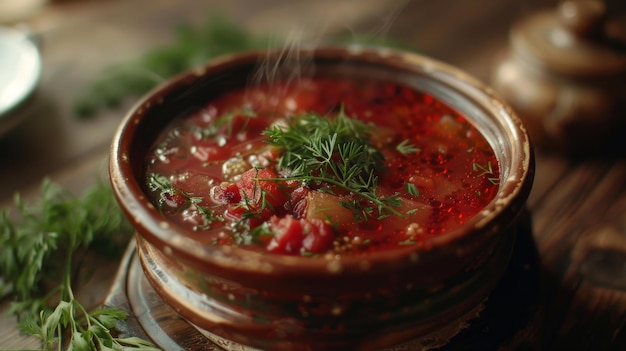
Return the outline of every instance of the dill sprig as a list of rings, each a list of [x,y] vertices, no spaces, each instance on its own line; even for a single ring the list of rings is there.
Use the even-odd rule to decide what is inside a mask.
[[[223,222],[225,218],[216,214],[210,207],[201,205],[203,198],[202,198],[181,190],[174,187],[169,179],[163,175],[155,173],[152,173],[148,175],[147,185],[151,191],[158,193],[159,197],[158,206],[161,211],[163,211],[163,206],[168,197],[177,196],[181,196],[185,203],[177,210],[193,207],[200,214],[203,224],[194,227],[194,230],[208,229],[214,222],[218,221]]]
[[[122,252],[132,232],[130,226],[116,202],[109,186],[101,181],[77,198],[58,185],[46,179],[41,186],[41,198],[37,201],[27,203],[17,194],[15,198],[17,216],[11,217],[8,209],[0,210],[0,290],[3,294],[9,294],[14,298],[9,311],[18,318],[20,331],[41,339],[43,349],[48,350],[67,348],[74,350],[120,350],[124,349],[157,350],[150,343],[136,338],[118,338],[113,336],[110,331],[118,321],[125,319],[127,312],[113,308],[105,308],[90,312],[75,298],[72,280],[85,252],[93,248],[108,248],[109,252]],[[58,301],[56,307],[50,308],[52,301]]]
[[[406,139],[405,139],[396,146],[396,150],[402,154],[407,155],[415,153],[421,151],[420,149],[409,143],[410,142]]]
[[[493,176],[495,173],[493,169],[492,165],[490,161],[488,161],[487,165],[483,166],[476,162],[473,163],[472,166],[473,171],[476,171],[481,173],[477,176],[479,177],[486,176],[486,178],[491,184],[496,185],[499,183],[499,178]]]
[[[379,197],[376,193],[378,178],[377,173],[385,171],[383,156],[370,142],[371,127],[360,120],[349,118],[342,109],[334,118],[325,117],[313,112],[294,117],[287,127],[274,125],[264,131],[268,143],[282,151],[276,168],[286,171],[287,176],[281,180],[297,180],[316,186],[327,184],[359,196],[366,202],[352,201],[342,202],[343,206],[352,210],[357,220],[366,220],[373,217],[382,218],[393,214],[403,216],[396,208],[402,203],[397,194],[386,197]]]

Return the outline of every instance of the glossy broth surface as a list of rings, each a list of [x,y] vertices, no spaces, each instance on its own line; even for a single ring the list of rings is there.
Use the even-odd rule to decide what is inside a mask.
[[[147,157],[146,187],[151,200],[171,221],[191,229],[193,238],[207,245],[235,245],[273,253],[310,256],[356,254],[392,249],[401,245],[426,245],[428,240],[464,223],[493,199],[499,184],[499,168],[494,152],[482,135],[460,114],[432,96],[401,85],[370,80],[349,80],[319,77],[299,80],[297,84],[248,87],[224,93],[191,114],[175,119],[161,134]],[[306,114],[332,120],[345,117],[367,126],[364,143],[374,150],[381,164],[373,172],[359,175],[375,185],[368,188],[388,209],[360,193],[316,179],[324,170],[300,174],[279,164],[285,150],[268,142],[270,128],[287,131]],[[360,161],[341,156],[336,151],[330,153],[328,166],[358,167]],[[312,144],[320,140],[312,137]]]

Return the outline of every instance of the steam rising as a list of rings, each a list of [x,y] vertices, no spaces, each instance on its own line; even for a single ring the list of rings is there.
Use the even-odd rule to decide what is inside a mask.
[[[277,50],[268,50],[264,60],[261,61],[252,81],[253,85],[263,84],[267,84],[271,87],[276,86],[275,82],[280,82],[285,85],[289,85],[293,83],[298,83],[301,77],[313,75],[314,71],[313,57],[310,55],[304,56],[302,49],[303,38],[302,31],[293,29],[290,33],[281,49]],[[306,47],[316,47],[310,44]]]
[[[299,84],[303,77],[309,77],[313,75],[316,69],[311,51],[301,51],[302,48],[312,49],[330,43],[339,44],[367,44],[385,37],[395,21],[406,5],[407,1],[400,1],[399,5],[378,16],[373,16],[377,22],[368,25],[367,31],[359,30],[351,26],[350,19],[354,15],[356,2],[337,1],[337,5],[335,13],[329,13],[326,19],[326,23],[320,23],[317,17],[312,31],[300,17],[297,25],[292,25],[287,36],[283,37],[284,43],[276,43],[277,37],[273,38],[274,42],[270,42],[270,47],[279,49],[268,49],[264,59],[260,61],[254,75],[249,83],[250,86],[266,85],[275,91],[271,92],[280,96],[285,92],[277,90],[279,86],[283,89],[287,89],[295,84]],[[338,41],[328,41],[326,32],[330,31],[332,37],[338,38],[338,28],[348,33],[348,38]]]

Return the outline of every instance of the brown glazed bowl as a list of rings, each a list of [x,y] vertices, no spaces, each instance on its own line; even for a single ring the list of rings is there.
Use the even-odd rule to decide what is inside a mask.
[[[198,69],[175,77],[146,95],[128,114],[116,134],[111,148],[110,171],[113,189],[121,206],[137,231],[138,254],[147,278],[164,301],[209,336],[264,350],[378,350],[404,343],[446,326],[482,303],[504,274],[515,240],[516,221],[530,191],[534,174],[533,151],[524,127],[508,106],[485,85],[457,69],[420,55],[381,48],[351,46],[301,49],[287,57],[298,57],[303,61],[293,62],[276,52],[253,52],[219,57]],[[259,64],[267,61],[273,67],[280,67],[273,79],[293,79],[293,71],[305,75],[327,74],[349,78],[365,76],[408,85],[431,94],[460,111],[483,134],[494,149],[500,165],[500,186],[495,198],[473,218],[461,227],[433,239],[425,247],[405,246],[364,256],[345,256],[335,259],[265,254],[236,247],[199,245],[180,227],[168,221],[147,199],[144,181],[146,156],[157,135],[171,119],[195,109],[225,90],[245,86],[258,71]]]

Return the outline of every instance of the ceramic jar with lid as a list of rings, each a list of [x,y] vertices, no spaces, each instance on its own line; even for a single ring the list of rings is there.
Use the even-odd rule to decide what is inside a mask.
[[[626,37],[617,22],[610,21],[605,3],[595,0],[561,2],[556,9],[537,13],[521,20],[512,29],[510,35],[510,47],[494,68],[491,85],[501,93],[521,116],[535,144],[540,148],[579,154],[616,144],[614,139],[626,134]]]

